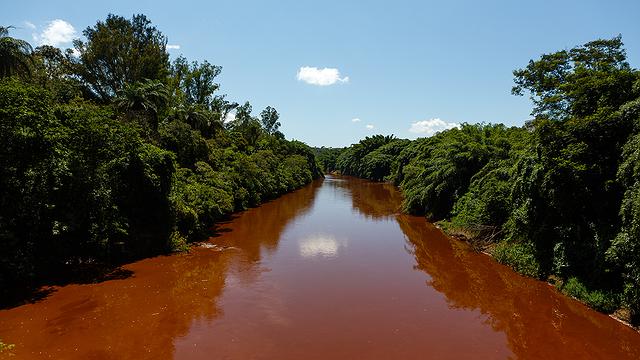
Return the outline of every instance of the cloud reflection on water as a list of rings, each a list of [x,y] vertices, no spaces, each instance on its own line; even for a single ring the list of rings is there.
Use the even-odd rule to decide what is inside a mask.
[[[341,246],[342,246],[334,236],[325,234],[315,234],[310,237],[308,237],[299,241],[299,252],[302,257],[306,258],[317,257],[315,256],[330,258],[336,257]]]

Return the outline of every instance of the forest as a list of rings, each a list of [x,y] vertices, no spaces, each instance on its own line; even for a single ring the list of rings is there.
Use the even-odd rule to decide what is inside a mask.
[[[413,141],[380,135],[368,137],[346,148],[315,148],[322,169],[378,181],[390,181],[399,187],[404,195],[403,210],[412,214],[421,214],[438,223],[450,234],[462,236],[521,273],[551,282],[564,292],[603,312],[613,313],[636,324],[640,323],[640,72],[628,63],[622,37],[597,40],[572,48],[542,55],[514,73],[513,95],[530,95],[533,104],[532,119],[520,127],[510,127],[500,124],[467,124]]]
[[[52,46],[33,47],[26,41],[11,37],[11,27],[0,28],[0,299],[9,300],[21,289],[34,289],[45,281],[68,278],[75,273],[84,273],[89,269],[183,249],[191,242],[206,239],[215,223],[228,218],[231,213],[249,208],[301,187],[321,175],[311,148],[302,142],[286,140],[280,130],[279,113],[269,106],[255,116],[249,102],[238,104],[227,99],[216,80],[222,68],[207,61],[190,61],[180,56],[171,61],[166,49],[167,39],[144,14],[128,18],[110,15],[83,31],[84,40],[75,40],[72,48],[64,51]]]

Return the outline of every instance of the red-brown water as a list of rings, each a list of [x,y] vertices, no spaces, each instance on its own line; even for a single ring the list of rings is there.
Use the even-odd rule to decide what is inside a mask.
[[[0,358],[23,359],[342,359],[601,359],[640,359],[640,334],[612,319],[563,296],[544,283],[520,276],[486,256],[472,252],[465,244],[448,238],[422,218],[399,214],[400,195],[392,186],[353,179],[331,177],[244,213],[222,227],[221,235],[209,241],[226,250],[200,247],[187,254],[157,257],[126,265],[132,277],[88,285],[66,285],[38,303],[0,311],[0,340],[17,345],[13,351],[0,354]]]

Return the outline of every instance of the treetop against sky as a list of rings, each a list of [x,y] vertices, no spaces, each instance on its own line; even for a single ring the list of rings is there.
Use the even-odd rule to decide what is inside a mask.
[[[50,1],[9,2],[1,7],[0,26],[13,25],[12,36],[26,40],[35,46],[47,44],[65,48],[72,47],[72,39],[83,37],[82,31],[112,13],[129,17],[135,13],[144,13],[168,39],[167,47],[173,59],[180,55],[222,66],[221,91],[237,102],[250,101],[257,110],[273,105],[281,115],[282,130],[289,136],[317,146],[345,146],[367,135],[382,133],[411,138],[426,136],[462,123],[501,122],[510,125],[522,125],[530,116],[531,102],[525,97],[515,97],[510,92],[513,82],[512,70],[524,67],[529,61],[543,53],[576,46],[598,38],[611,38],[621,33],[632,68],[640,61],[640,28],[637,24],[640,2],[630,0],[598,1],[544,1],[532,2],[496,1],[478,2],[470,0],[451,3],[428,1],[365,2],[257,1],[176,2],[154,1],[132,2],[117,0],[108,2]]]

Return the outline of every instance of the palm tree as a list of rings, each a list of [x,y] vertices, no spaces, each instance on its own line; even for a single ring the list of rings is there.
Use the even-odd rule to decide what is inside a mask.
[[[181,105],[170,110],[167,121],[171,121],[175,120],[184,122],[190,125],[194,129],[199,131],[206,138],[211,138],[224,128],[222,123],[220,114],[210,110],[205,106],[200,104],[193,104],[189,105]]]
[[[169,97],[169,93],[166,87],[161,82],[152,80],[147,80],[127,85],[118,95],[114,100],[114,104],[125,116],[129,120],[139,117],[143,117],[149,120],[153,130],[157,130],[158,120],[158,113],[167,103]]]
[[[0,78],[8,77],[17,74],[25,73],[26,74],[30,74],[30,65],[32,64],[32,60],[31,56],[32,48],[28,42],[8,36],[11,26],[7,27],[0,26]]]

